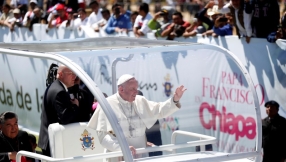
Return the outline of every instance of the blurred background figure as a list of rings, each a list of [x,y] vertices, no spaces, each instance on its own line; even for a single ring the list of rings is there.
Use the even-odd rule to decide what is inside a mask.
[[[88,17],[86,12],[85,9],[81,8],[80,7],[77,11],[76,15],[74,15],[74,27],[77,28],[82,27],[80,26],[85,26],[87,25]]]
[[[91,116],[92,116],[97,107],[99,103],[98,103],[96,98],[94,98],[94,103],[93,101],[91,112]],[[103,93],[103,94],[105,97],[106,99],[108,97],[106,93]]]
[[[183,20],[183,15],[179,12],[174,12],[172,16],[172,22],[161,34],[162,37],[167,37],[167,40],[174,40],[175,37],[179,37],[182,36],[186,29],[187,28],[190,26],[190,23],[186,21]]]
[[[135,22],[136,18],[139,14],[139,12],[135,11],[133,12],[132,13],[130,17],[131,23],[131,29],[128,30],[133,30],[133,29]]]
[[[29,11],[25,13],[24,19],[23,20],[23,24],[26,25],[28,20],[31,20],[34,16],[34,10],[37,6],[37,0],[30,0],[29,5]]]
[[[139,14],[136,18],[135,23],[133,29],[134,35],[137,37],[144,36],[149,32],[151,32],[151,30],[148,26],[148,22],[152,19],[152,15],[149,12],[149,5],[146,3],[142,3],[139,7]]]
[[[174,9],[172,7],[168,6],[164,6],[161,11],[157,12],[154,16],[148,23],[148,27],[152,30],[156,30],[155,36],[157,37],[161,36],[162,31],[164,31],[172,22],[172,14],[174,13]]]
[[[14,17],[13,10],[14,9],[11,9],[10,5],[6,4],[2,7],[2,13],[0,17],[0,25],[5,25],[8,21],[10,19]]]

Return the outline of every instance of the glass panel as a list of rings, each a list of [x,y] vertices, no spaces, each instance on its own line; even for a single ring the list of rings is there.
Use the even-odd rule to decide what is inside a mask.
[[[257,134],[256,125],[256,114],[252,92],[243,73],[237,65],[230,58],[226,52],[216,47],[205,45],[194,45],[186,47],[182,46],[174,47],[154,48],[154,50],[146,49],[131,50],[106,52],[104,51],[93,51],[81,52],[81,57],[75,51],[72,56],[67,53],[62,53],[80,65],[94,80],[102,91],[106,93],[113,100],[118,100],[118,96],[112,96],[112,92],[111,69],[112,61],[119,57],[128,57],[130,53],[135,55],[129,62],[118,62],[116,67],[117,79],[124,74],[132,74],[138,81],[138,90],[142,91],[146,100],[136,96],[136,102],[130,105],[122,101],[120,104],[112,105],[118,117],[119,121],[130,144],[140,146],[146,142],[144,138],[139,136],[145,136],[144,131],[149,122],[155,123],[158,116],[164,117],[158,120],[158,124],[148,132],[147,140],[157,145],[166,145],[171,143],[171,136],[174,131],[179,130],[215,137],[218,142],[200,147],[199,144],[192,147],[178,149],[176,153],[196,152],[203,151],[201,148],[207,151],[215,151],[228,153],[249,152],[255,150]],[[145,100],[168,103],[168,99],[172,97],[176,89],[179,85],[184,85],[187,89],[180,101],[182,107],[175,112],[164,116],[164,113],[155,114],[158,112],[154,110],[164,104],[158,105]],[[176,144],[186,143],[190,141],[200,141],[199,137],[188,137],[179,135],[176,139]],[[254,86],[259,95],[259,103],[263,103],[263,92],[259,85]],[[163,155],[171,154],[172,152],[164,150]],[[141,137],[139,138],[130,138],[130,136]],[[132,112],[131,119],[125,120],[129,117]],[[151,110],[146,110],[149,105]],[[129,92],[129,88],[124,90]],[[170,99],[169,103],[173,103]]]

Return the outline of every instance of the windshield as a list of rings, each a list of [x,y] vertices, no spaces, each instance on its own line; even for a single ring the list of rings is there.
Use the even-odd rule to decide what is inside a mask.
[[[167,145],[173,143],[178,144],[182,144],[194,141],[198,141],[198,143],[193,143],[186,147],[185,146],[175,150],[176,153],[197,153],[201,151],[210,151],[226,153],[230,153],[251,152],[256,150],[258,134],[257,121],[257,113],[255,107],[260,104],[264,103],[262,86],[258,85],[250,86],[251,80],[245,77],[245,74],[234,60],[227,52],[215,46],[203,45],[191,45],[193,46],[169,47],[149,49],[145,48],[139,49],[132,49],[124,51],[92,51],[80,52],[67,53],[69,52],[60,53],[71,59],[83,68],[98,85],[102,92],[106,93],[108,97],[107,99],[116,115],[129,145],[139,149],[145,146],[155,146]],[[115,66],[116,72],[116,92],[112,93],[112,64],[115,59],[120,57],[127,58],[132,54],[130,61],[123,62],[119,61]],[[171,149],[162,149],[161,152],[136,154],[133,158],[142,158],[152,156],[158,156],[171,154],[175,151]],[[116,134],[112,131],[112,127],[106,121],[107,129],[100,131],[104,134],[99,136],[100,140],[104,140],[107,135],[115,141],[121,139],[116,139]],[[119,78],[125,74],[133,75],[135,82],[127,82],[128,86],[123,88],[117,85]],[[181,84],[187,89],[183,94],[179,101],[180,107],[174,102],[173,96],[177,89]],[[194,135],[185,135],[179,134],[172,141],[172,134],[179,130],[185,132],[197,133]],[[144,97],[139,95],[128,101],[128,97],[132,96],[137,90],[141,91]],[[110,151],[117,151],[119,148],[113,148],[106,144],[105,146]],[[210,139],[206,139],[204,135],[215,138],[215,142]],[[258,101],[255,94],[253,93],[255,89],[258,94]],[[95,120],[103,120],[99,119],[94,116]],[[104,111],[100,115],[104,117]],[[200,144],[200,139],[204,142]],[[122,91],[122,94],[117,92]]]

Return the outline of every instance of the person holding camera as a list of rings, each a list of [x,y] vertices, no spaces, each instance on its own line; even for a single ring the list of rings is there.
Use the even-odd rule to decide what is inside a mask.
[[[161,34],[162,37],[166,37],[167,35],[167,40],[174,40],[175,37],[178,37],[182,36],[186,29],[187,28],[190,26],[190,23],[183,20],[183,16],[182,16],[181,12],[174,12],[172,16],[173,23],[168,26]]]
[[[206,32],[208,28],[208,25],[204,23],[202,18],[198,16],[198,13],[194,15],[196,16],[194,17],[193,22],[185,31],[183,35],[185,38],[190,37],[196,36],[198,34],[202,34]]]
[[[157,12],[153,18],[148,23],[148,27],[152,30],[156,30],[155,36],[157,37],[161,36],[162,31],[164,31],[172,22],[172,15],[174,11],[173,8],[172,8],[168,6],[164,6],[161,11]]]
[[[231,13],[233,16],[234,21],[233,22],[236,29],[237,34],[239,38],[241,37],[245,37],[246,42],[249,43],[253,33],[252,30],[251,22],[252,18],[252,13],[248,13],[244,11],[244,7],[243,6],[244,4],[242,0],[231,0],[228,4],[224,5],[224,1],[223,0],[219,0],[218,6],[221,13],[224,14]]]
[[[75,19],[79,18],[78,17],[78,14],[73,11],[72,8],[69,8],[65,11],[68,13],[68,17],[67,20],[63,21],[60,25],[59,27],[62,28],[66,28],[73,29],[74,27],[74,23]]]
[[[51,21],[49,21],[48,28],[52,28],[57,27],[57,28],[66,20],[68,20],[68,15],[65,8],[65,5],[61,4],[57,4],[56,8],[56,12],[53,12],[52,14]]]
[[[217,20],[216,18],[213,29],[214,34],[213,32],[213,35],[214,37],[221,36],[232,35],[232,30],[233,32],[232,26],[228,23],[228,19],[223,15],[218,17],[217,16]]]
[[[120,8],[120,4],[117,3],[112,6],[113,15],[109,18],[109,19],[106,26],[105,31],[107,34],[120,33],[127,33],[129,28],[130,28],[131,24],[130,18],[122,14],[121,15]]]

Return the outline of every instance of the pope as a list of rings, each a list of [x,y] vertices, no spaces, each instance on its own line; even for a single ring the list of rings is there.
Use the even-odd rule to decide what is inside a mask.
[[[182,85],[178,87],[172,97],[167,100],[163,102],[155,102],[147,100],[144,96],[137,95],[138,83],[134,76],[128,74],[124,74],[119,78],[117,83],[118,89],[117,93],[107,98],[107,100],[111,106],[113,110],[116,115],[130,148],[134,158],[139,158],[148,156],[148,154],[136,154],[136,148],[145,148],[147,144],[145,132],[146,128],[151,128],[158,119],[167,117],[181,108],[180,100],[186,90],[186,88]],[[88,127],[97,130],[98,137],[101,144],[104,147],[109,151],[120,151],[120,147],[112,128],[100,105],[99,105],[93,115],[88,124]],[[118,159],[114,161],[118,161]]]

